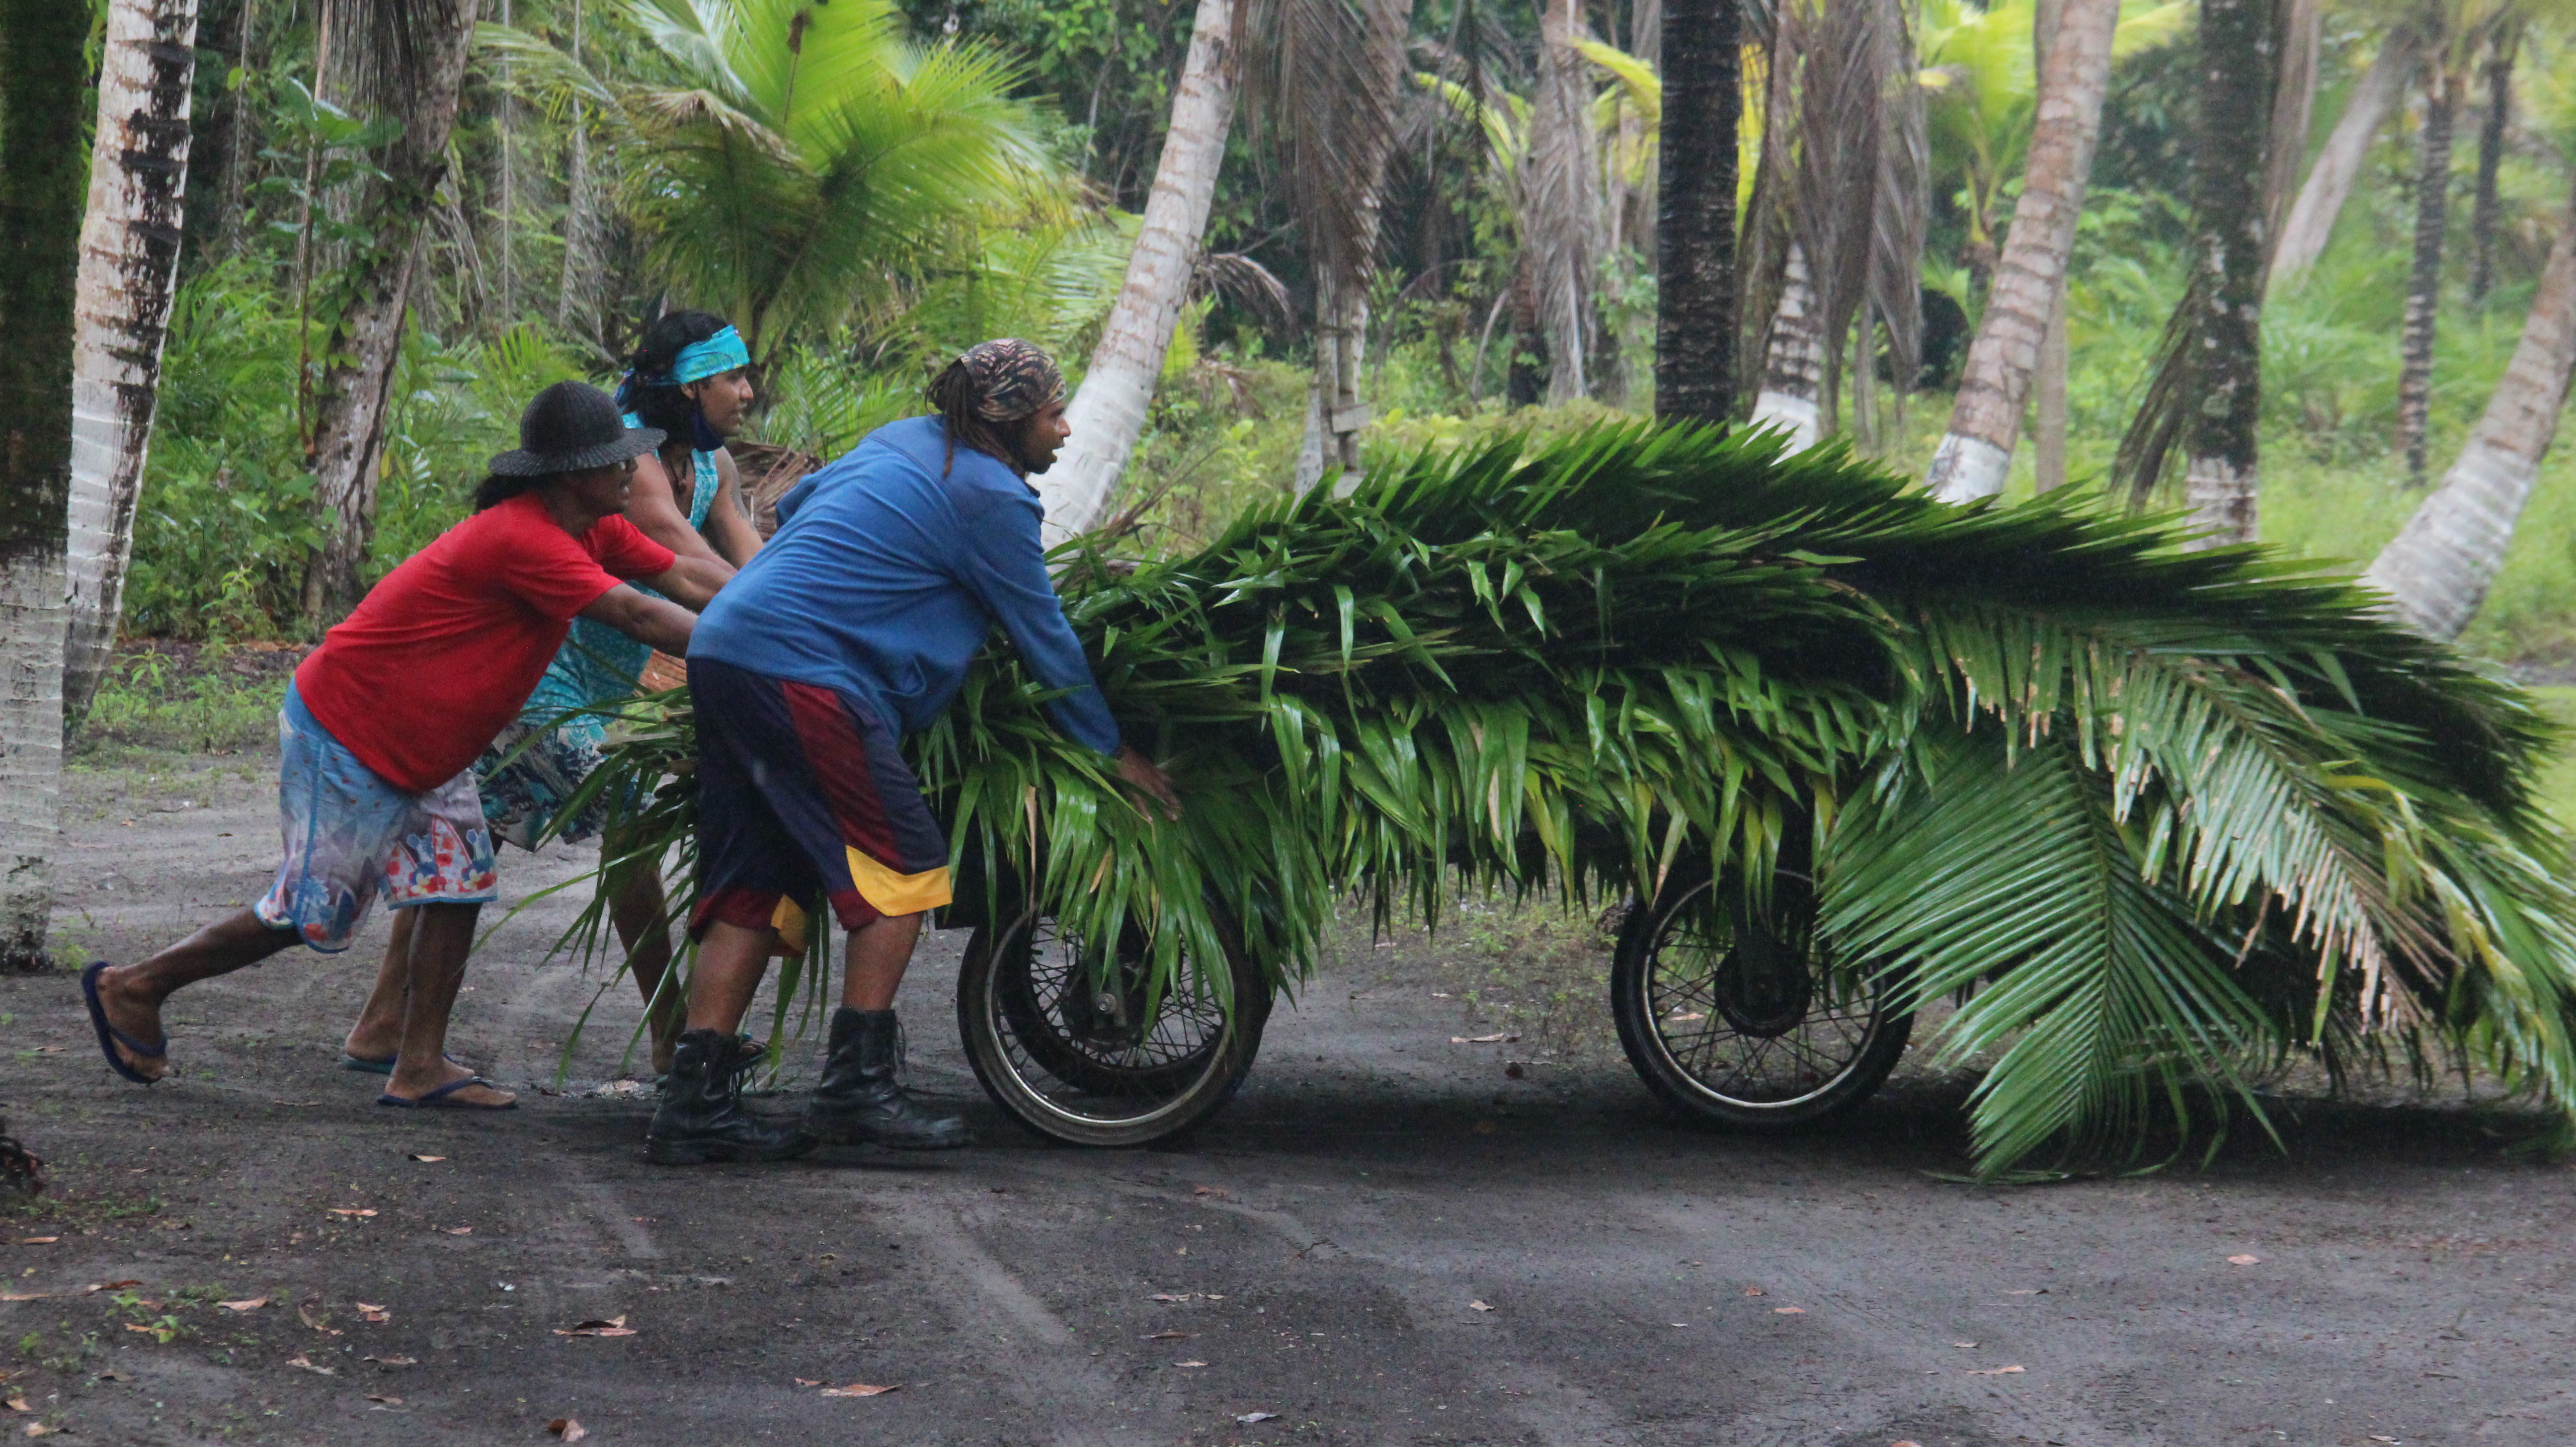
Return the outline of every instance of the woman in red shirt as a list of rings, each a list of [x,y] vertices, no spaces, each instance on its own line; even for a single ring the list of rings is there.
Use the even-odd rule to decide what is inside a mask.
[[[398,1059],[380,1104],[506,1110],[514,1098],[445,1056],[445,1032],[481,905],[495,895],[492,847],[470,766],[523,705],[577,617],[593,619],[675,655],[685,651],[694,619],[729,570],[650,541],[621,516],[638,457],[662,441],[654,429],[628,429],[607,394],[572,381],[543,390],[521,417],[521,449],[495,457],[471,516],[386,576],[299,668],[281,713],[281,813],[285,860],[265,897],[142,962],[120,967],[95,962],[82,975],[83,994],[104,1056],[120,1076],[149,1085],[168,1069],[159,1007],[177,988],[254,964],[297,942],[326,953],[345,950],[380,889],[392,909],[417,908],[410,951],[411,987]],[[624,582],[645,581],[669,599],[649,597]]]

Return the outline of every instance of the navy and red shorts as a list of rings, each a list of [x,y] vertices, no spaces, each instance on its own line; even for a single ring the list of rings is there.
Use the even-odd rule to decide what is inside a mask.
[[[802,935],[802,903],[821,894],[845,929],[947,905],[951,897],[947,842],[899,751],[897,736],[856,699],[829,687],[778,679],[715,660],[693,658],[686,664],[696,726],[701,887],[689,928],[697,936],[713,921]]]

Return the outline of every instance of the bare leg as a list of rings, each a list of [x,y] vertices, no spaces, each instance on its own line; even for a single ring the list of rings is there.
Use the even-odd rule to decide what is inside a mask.
[[[848,935],[842,1004],[849,1008],[867,1011],[890,1010],[917,943],[924,915],[917,913],[903,916],[882,916]]]
[[[409,982],[409,953],[414,927],[414,909],[391,910],[392,922],[387,948],[375,984],[357,1020],[344,1040],[344,1053],[360,1060],[384,1060],[397,1056],[402,1038]]]
[[[111,1024],[128,1036],[141,1041],[164,1041],[159,1009],[168,996],[184,986],[253,965],[301,940],[296,929],[271,929],[246,907],[202,929],[143,961],[101,971],[96,983],[101,1006]],[[138,1058],[120,1048],[119,1055],[140,1074],[155,1080],[167,1073],[164,1058]]]
[[[714,1029],[728,1035],[736,1034],[764,975],[774,932],[717,921],[710,924],[702,937],[690,982],[686,1023],[689,1030]]]
[[[417,913],[407,951],[410,985],[399,1056],[386,1093],[414,1099],[454,1080],[470,1077],[474,1072],[445,1058],[445,1041],[451,1010],[462,980],[480,908],[479,903],[434,903],[409,907],[404,913]],[[478,1085],[448,1097],[462,1104],[500,1105],[514,1099],[510,1093]]]
[[[664,994],[665,979],[673,955],[665,916],[665,898],[660,879],[649,870],[639,869],[611,902],[611,913],[618,937],[627,950],[628,964],[646,1005],[652,1038],[651,1063],[656,1075],[669,1071],[677,1037],[686,1024],[686,1003],[676,989]]]

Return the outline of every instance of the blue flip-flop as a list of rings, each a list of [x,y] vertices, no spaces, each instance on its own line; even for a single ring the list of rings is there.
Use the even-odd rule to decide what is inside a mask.
[[[379,1095],[377,1104],[388,1107],[485,1111],[516,1110],[516,1101],[493,1105],[454,1099],[455,1094],[467,1088],[478,1085],[498,1090],[498,1085],[477,1074],[449,1082],[416,1098],[404,1098],[387,1092]]]
[[[136,1040],[114,1027],[107,1019],[97,988],[98,975],[110,965],[104,960],[93,962],[82,971],[81,982],[86,1008],[102,1052],[111,1068],[119,1075],[132,1082],[149,1086],[157,1082],[129,1066],[117,1050],[120,1045],[140,1058],[159,1059],[167,1057],[167,1041],[153,1046]]]

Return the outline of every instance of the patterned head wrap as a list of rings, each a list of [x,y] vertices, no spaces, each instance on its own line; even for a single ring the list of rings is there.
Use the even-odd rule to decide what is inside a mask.
[[[1063,375],[1051,357],[1036,345],[1020,339],[1006,338],[982,342],[967,351],[958,359],[974,389],[974,414],[985,421],[1000,424],[1024,420],[1064,395]]]

